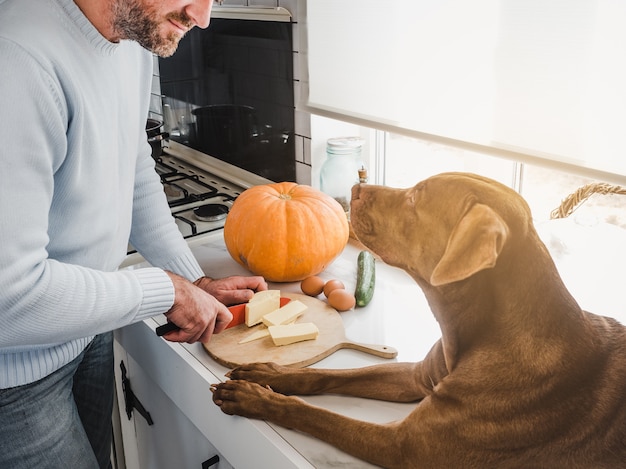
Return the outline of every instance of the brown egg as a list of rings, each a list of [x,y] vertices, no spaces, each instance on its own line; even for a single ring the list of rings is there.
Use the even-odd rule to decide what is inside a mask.
[[[328,298],[330,293],[334,290],[337,289],[344,289],[345,287],[343,283],[339,280],[334,279],[326,282],[323,288],[324,295]]]
[[[311,296],[318,296],[323,290],[325,283],[323,279],[317,276],[310,276],[301,281],[301,289],[304,294]]]
[[[338,311],[346,311],[355,307],[356,301],[355,296],[351,293],[344,289],[336,289],[331,292],[328,297],[328,304]]]

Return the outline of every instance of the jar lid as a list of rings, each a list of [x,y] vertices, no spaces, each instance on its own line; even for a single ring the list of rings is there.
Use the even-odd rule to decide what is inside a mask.
[[[351,149],[360,148],[365,142],[365,140],[359,137],[338,137],[334,138],[327,139],[327,147],[335,149]]]

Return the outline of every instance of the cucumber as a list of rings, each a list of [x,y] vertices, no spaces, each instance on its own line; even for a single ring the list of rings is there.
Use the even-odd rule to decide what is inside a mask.
[[[368,251],[361,251],[358,256],[357,263],[357,277],[355,293],[356,305],[360,307],[366,306],[371,300],[373,296],[375,287],[375,257]]]

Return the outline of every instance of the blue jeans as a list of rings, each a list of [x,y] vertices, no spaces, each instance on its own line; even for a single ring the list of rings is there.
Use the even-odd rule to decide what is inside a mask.
[[[97,335],[86,349],[76,359],[50,375],[36,382],[21,386],[0,390],[0,469],[64,468],[81,469],[110,468],[110,458],[112,431],[111,417],[112,413],[114,381],[112,333]]]

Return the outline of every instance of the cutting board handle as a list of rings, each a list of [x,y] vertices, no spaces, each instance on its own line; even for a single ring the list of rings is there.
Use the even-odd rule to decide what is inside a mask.
[[[392,347],[386,345],[366,344],[348,341],[341,344],[340,348],[352,349],[366,353],[376,356],[389,359],[396,357],[398,353],[396,349]]]

